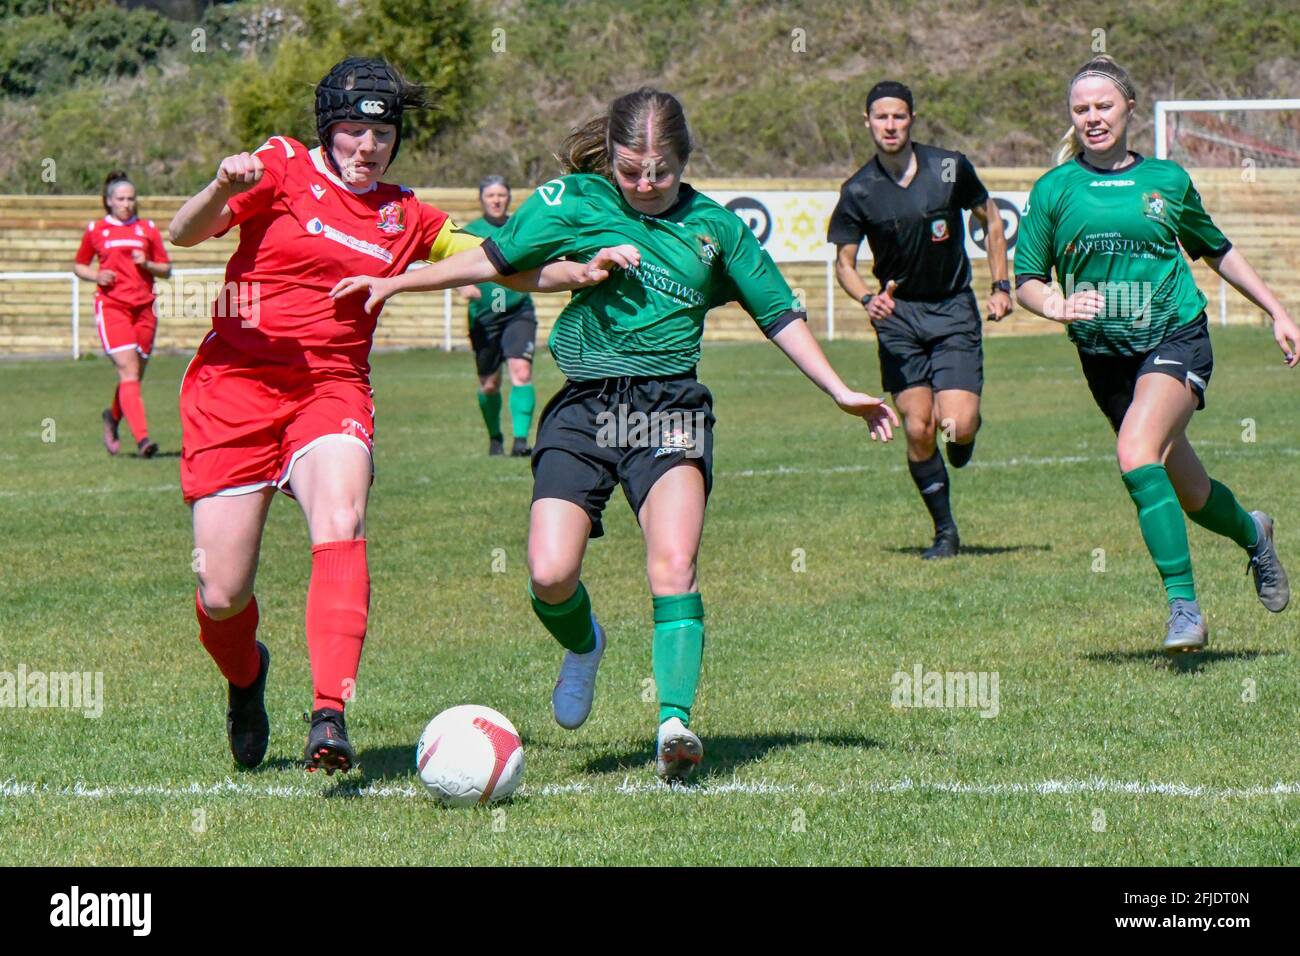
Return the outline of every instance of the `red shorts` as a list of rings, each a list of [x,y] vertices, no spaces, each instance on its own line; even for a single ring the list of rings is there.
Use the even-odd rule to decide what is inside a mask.
[[[95,305],[97,331],[106,354],[135,348],[143,358],[148,358],[152,352],[157,326],[157,319],[153,301],[137,306],[124,305],[98,296]]]
[[[339,437],[359,442],[370,454],[373,447],[374,417],[373,392],[366,377],[355,371],[280,365],[258,360],[232,347],[212,331],[204,341],[184,374],[179,398],[183,433],[180,469],[182,492],[187,503],[212,494],[244,494],[272,486],[292,495],[289,484],[294,463],[319,441]]]

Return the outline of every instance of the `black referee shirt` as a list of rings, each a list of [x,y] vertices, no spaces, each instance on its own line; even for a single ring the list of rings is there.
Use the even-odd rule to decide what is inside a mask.
[[[989,196],[970,161],[960,153],[914,142],[918,170],[906,189],[895,182],[875,157],[842,185],[840,197],[829,223],[828,241],[835,244],[859,244],[865,234],[873,256],[873,274],[883,287],[891,279],[899,283],[894,296],[907,301],[939,301],[969,289],[972,271],[964,249],[965,231],[963,211],[985,203]]]

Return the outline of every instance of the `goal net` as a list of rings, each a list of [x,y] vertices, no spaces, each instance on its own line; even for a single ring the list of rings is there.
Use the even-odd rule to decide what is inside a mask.
[[[1174,160],[1186,168],[1300,168],[1300,99],[1264,99],[1257,100],[1159,101],[1155,105],[1156,157]]]

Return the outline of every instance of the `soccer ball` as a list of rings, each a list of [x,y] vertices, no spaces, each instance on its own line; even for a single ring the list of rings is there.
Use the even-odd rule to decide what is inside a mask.
[[[495,802],[509,797],[523,780],[524,754],[521,740],[513,724],[499,712],[484,706],[466,704],[446,709],[431,720],[421,735],[417,748],[416,765],[420,778],[432,796],[447,806],[461,807]]]

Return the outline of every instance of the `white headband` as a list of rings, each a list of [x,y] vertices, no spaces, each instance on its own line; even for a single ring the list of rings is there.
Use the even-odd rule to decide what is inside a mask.
[[[1136,94],[1131,86],[1120,79],[1108,73],[1097,70],[1086,70],[1076,75],[1071,84],[1071,87],[1080,79],[1087,76],[1095,76],[1107,79],[1125,94],[1128,99],[1136,100]]]

